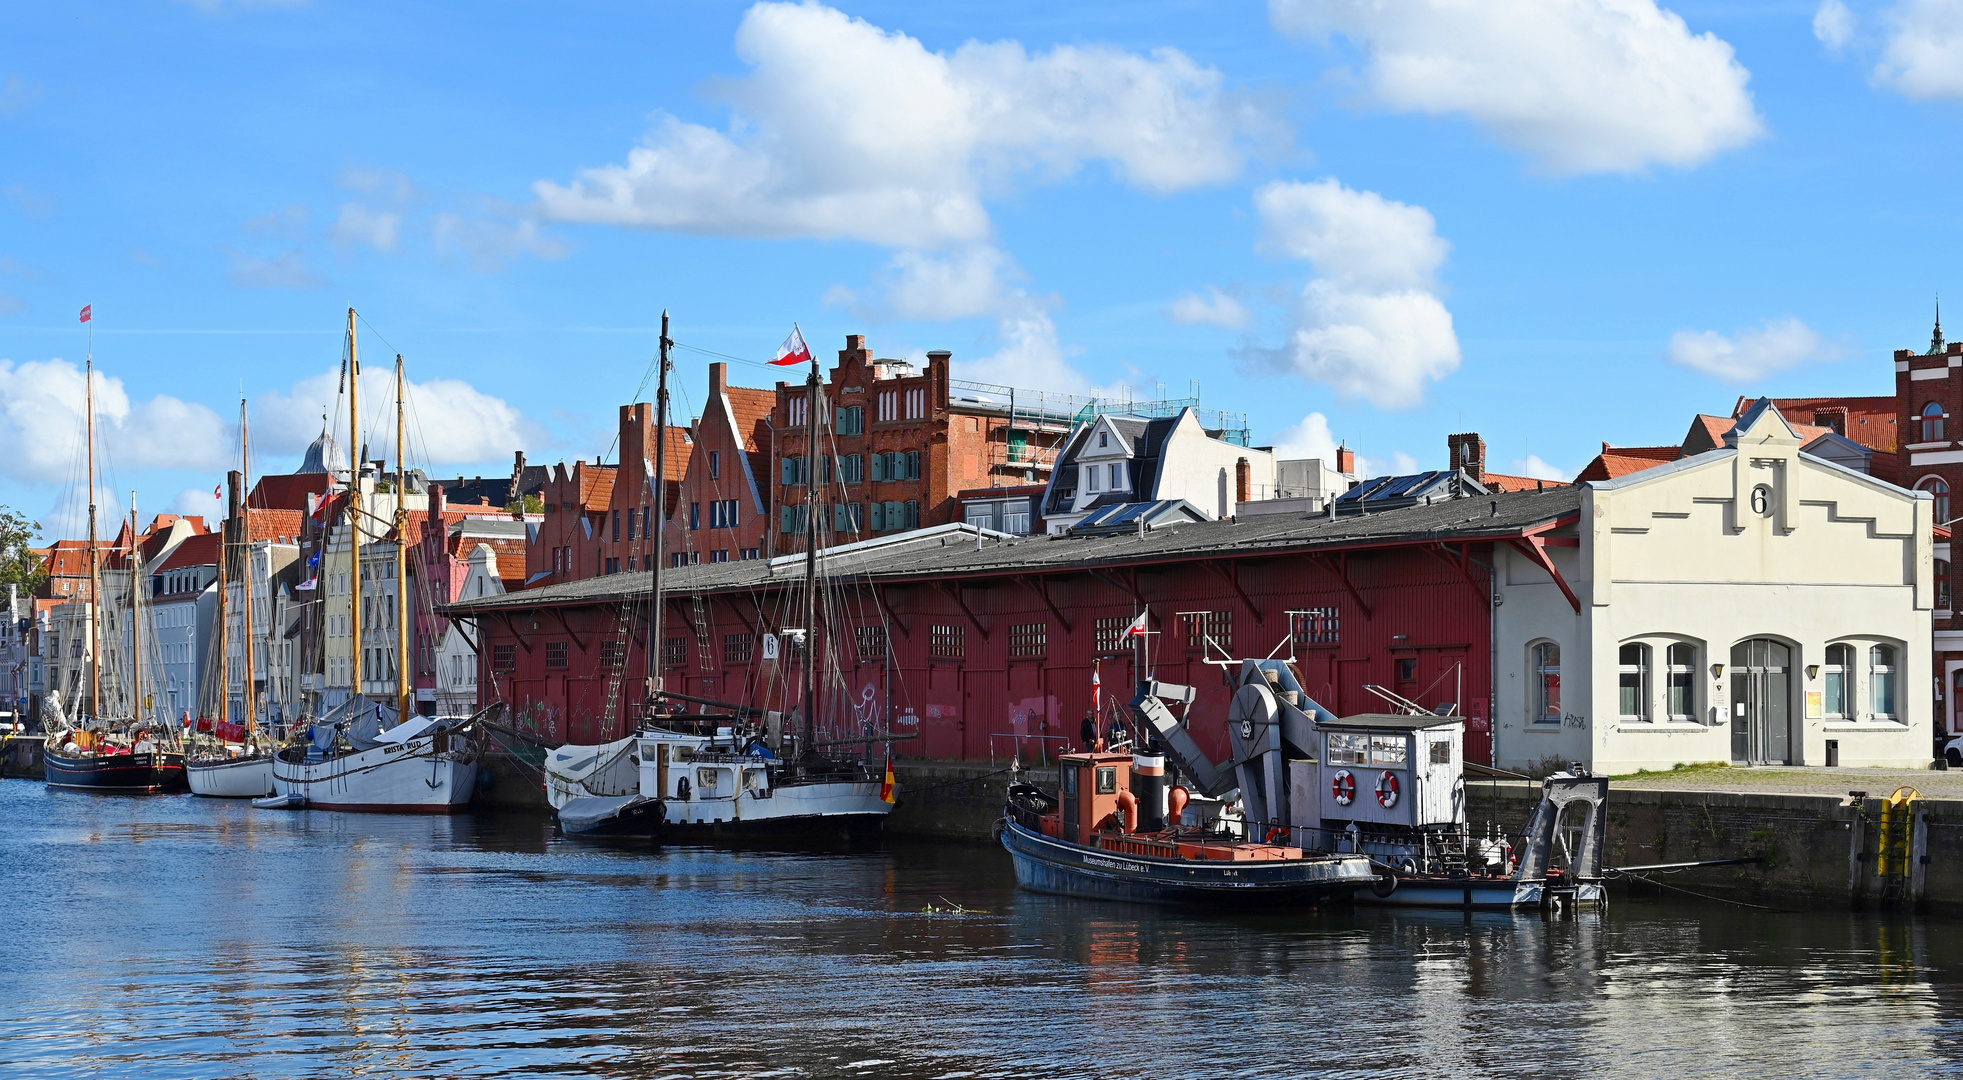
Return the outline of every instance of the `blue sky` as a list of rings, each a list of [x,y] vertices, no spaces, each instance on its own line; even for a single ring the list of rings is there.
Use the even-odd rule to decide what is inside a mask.
[[[333,401],[346,307],[358,307],[370,377],[400,350],[415,384],[417,460],[444,474],[505,472],[513,449],[545,462],[606,453],[617,407],[643,382],[664,306],[684,345],[764,360],[796,320],[821,354],[864,332],[881,356],[953,349],[959,376],[1053,390],[1199,388],[1206,405],[1247,413],[1256,440],[1314,454],[1343,439],[1378,469],[1441,465],[1448,431],[1484,433],[1496,468],[1572,474],[1600,445],[1676,442],[1695,411],[1727,412],[1738,394],[1890,393],[1893,348],[1927,345],[1933,295],[1963,293],[1946,256],[1963,230],[1954,179],[1963,153],[1963,0],[1654,5],[1647,0],[1413,0],[1385,12],[1359,0],[1133,4],[770,5],[211,3],[9,5],[0,16],[0,501],[61,527],[77,466],[83,304],[94,304],[109,491],[136,491],[140,509],[202,512],[235,449],[238,396],[252,399],[255,471],[287,471]],[[678,406],[700,411],[707,357],[678,352]],[[734,381],[768,386],[777,372],[739,363]]]

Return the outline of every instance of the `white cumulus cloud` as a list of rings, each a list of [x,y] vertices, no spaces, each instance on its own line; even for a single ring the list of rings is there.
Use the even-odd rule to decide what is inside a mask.
[[[1246,354],[1274,368],[1329,385],[1348,397],[1360,397],[1384,409],[1419,405],[1429,385],[1455,372],[1462,359],[1451,315],[1430,285],[1450,245],[1435,233],[1435,222],[1429,211],[1345,187],[1333,179],[1317,182],[1274,182],[1258,190],[1253,200],[1262,222],[1265,249],[1310,260],[1321,277],[1308,283],[1292,306],[1290,335],[1279,348],[1253,348]]]
[[[1815,13],[1812,23],[1812,28],[1815,38],[1836,52],[1845,47],[1852,38],[1856,27],[1856,17],[1842,0],[1822,0]]]
[[[33,486],[87,485],[84,479],[86,384],[82,367],[62,359],[18,362],[0,360],[0,444],[10,448],[0,459],[0,475]],[[94,374],[99,474],[156,469],[223,469],[231,441],[231,429],[211,408],[165,395],[133,401],[121,380],[98,369]]]
[[[947,54],[819,4],[759,3],[748,10],[735,37],[736,52],[752,71],[719,87],[735,114],[723,129],[663,116],[623,163],[586,169],[568,184],[541,180],[533,187],[545,214],[557,219],[719,235],[856,239],[894,248],[931,248],[984,241],[992,230],[983,199],[991,191],[1066,178],[1094,161],[1146,191],[1165,192],[1225,181],[1239,173],[1250,141],[1274,138],[1276,123],[1247,100],[1223,87],[1221,74],[1170,48],[1141,54],[1105,46],[1061,46],[1033,54],[1017,42],[970,42]]]
[[[1559,173],[1627,172],[1655,164],[1690,167],[1761,136],[1763,125],[1747,87],[1749,72],[1736,61],[1731,45],[1711,33],[1693,34],[1680,16],[1645,0],[1270,0],[1270,18],[1282,33],[1315,41],[1341,35],[1367,56],[1360,80],[1373,100],[1392,111],[1466,115],[1506,144],[1531,155],[1541,167]]]
[[[1227,329],[1239,329],[1247,326],[1252,315],[1242,302],[1217,287],[1207,285],[1204,295],[1194,292],[1187,292],[1174,299],[1167,307],[1166,314],[1169,319],[1181,325],[1212,325]]]
[[[1903,0],[1881,13],[1887,33],[1882,55],[1873,72],[1874,81],[1890,87],[1913,99],[1963,98],[1963,3],[1958,0]]]
[[[1568,469],[1549,463],[1537,455],[1530,454],[1523,459],[1513,459],[1510,469],[1511,474],[1536,479],[1567,482],[1580,470]]]
[[[1320,459],[1334,466],[1339,442],[1333,433],[1326,415],[1320,412],[1311,412],[1300,421],[1277,434],[1272,441],[1277,460]]]
[[[1670,363],[1728,382],[1745,384],[1807,363],[1835,359],[1841,351],[1797,318],[1786,317],[1726,335],[1713,331],[1678,331],[1670,337],[1665,355]]]
[[[411,468],[481,463],[508,459],[513,450],[543,442],[543,432],[516,407],[461,380],[440,378],[420,382],[411,378],[408,387],[408,451]],[[289,390],[256,396],[251,400],[253,447],[270,455],[300,455],[320,433],[324,415],[339,433],[337,437],[345,454],[345,400],[340,397],[341,377],[337,371],[327,371],[296,382]],[[394,443],[394,375],[391,365],[366,366],[360,383],[363,402],[375,407],[365,419],[363,437],[372,458],[392,459]],[[298,466],[296,461],[274,466],[275,471]]]

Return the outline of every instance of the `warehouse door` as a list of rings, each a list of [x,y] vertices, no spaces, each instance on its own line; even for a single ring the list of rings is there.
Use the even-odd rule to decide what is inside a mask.
[[[1732,761],[1743,764],[1792,764],[1790,646],[1771,639],[1753,639],[1734,645],[1731,661],[1732,689]]]

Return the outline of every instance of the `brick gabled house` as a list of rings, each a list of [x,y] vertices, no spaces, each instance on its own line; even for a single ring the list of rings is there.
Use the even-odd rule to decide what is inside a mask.
[[[709,390],[702,415],[692,426],[693,441],[676,491],[671,492],[663,549],[669,566],[763,558],[769,555],[772,435],[771,419],[778,397],[776,390],[730,386],[725,362],[709,365]]]

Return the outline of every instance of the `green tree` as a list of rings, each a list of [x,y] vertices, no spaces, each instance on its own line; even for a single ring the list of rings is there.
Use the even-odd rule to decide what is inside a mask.
[[[542,497],[536,494],[527,494],[522,497],[522,508],[524,513],[531,514],[543,514],[543,502]],[[504,507],[507,512],[519,512],[521,504],[520,500],[513,500]]]
[[[24,515],[0,505],[0,589],[10,584],[19,585],[23,593],[33,593],[46,583],[48,575],[43,558],[31,549],[42,527]]]

